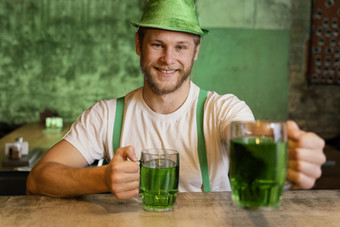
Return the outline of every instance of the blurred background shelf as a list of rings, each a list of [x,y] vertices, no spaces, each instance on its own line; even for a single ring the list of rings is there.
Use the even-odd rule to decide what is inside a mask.
[[[66,134],[69,129],[71,125],[70,123],[64,123],[63,129],[59,132],[49,133],[44,132],[45,126],[43,123],[30,123],[22,125],[22,126],[7,134],[0,139],[0,195],[25,195],[27,177],[30,171],[45,152],[51,147],[59,141]],[[29,148],[30,152],[29,156],[25,159],[20,161],[27,163],[29,165],[24,165],[18,161],[10,163],[10,162],[4,152],[5,144],[13,142],[17,137],[23,137],[23,139],[29,143]]]

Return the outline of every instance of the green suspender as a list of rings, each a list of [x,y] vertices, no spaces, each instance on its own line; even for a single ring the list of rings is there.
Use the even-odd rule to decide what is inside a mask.
[[[208,92],[202,89],[200,89],[200,91],[197,104],[196,113],[197,136],[197,144],[198,154],[200,165],[203,183],[203,191],[206,192],[211,192],[210,185],[207,158],[206,151],[206,147],[203,128],[204,122],[204,107],[205,101],[207,97]]]
[[[117,99],[116,106],[116,111],[114,123],[113,138],[113,154],[120,146],[120,142],[122,127],[124,111],[124,101],[125,97],[121,97]]]
[[[200,165],[202,177],[203,184],[203,188],[204,192],[211,192],[210,185],[208,167],[206,151],[206,147],[203,129],[204,103],[207,97],[208,92],[201,89],[199,94],[196,111],[197,135],[197,141],[198,154]],[[113,135],[113,147],[114,153],[120,146],[120,140],[122,128],[123,119],[124,111],[124,97],[122,97],[117,99],[116,109],[116,113],[115,117]]]

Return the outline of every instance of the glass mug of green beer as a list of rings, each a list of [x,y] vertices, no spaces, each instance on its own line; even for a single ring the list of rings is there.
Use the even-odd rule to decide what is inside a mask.
[[[169,211],[173,209],[177,195],[178,191],[179,173],[179,154],[177,151],[169,149],[149,149],[147,150],[143,150],[141,154],[140,167],[140,189],[143,202],[144,209],[148,211]]]
[[[286,180],[287,164],[288,155],[287,148],[287,128],[286,123],[282,122],[266,121],[259,120],[254,122],[232,122],[229,129],[230,170],[229,174],[232,192],[232,199],[234,204],[239,207],[249,209],[273,210],[279,207]]]

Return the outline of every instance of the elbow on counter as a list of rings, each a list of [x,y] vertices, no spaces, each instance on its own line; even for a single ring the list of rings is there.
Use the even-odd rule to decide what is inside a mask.
[[[39,184],[37,179],[39,177],[35,175],[40,171],[36,170],[36,167],[34,167],[29,174],[26,183],[26,195],[32,195],[41,194],[38,192]]]
[[[34,193],[33,187],[33,183],[31,179],[32,178],[31,175],[30,173],[27,179],[26,185],[26,189],[25,191],[26,195],[33,195],[37,193]]]
[[[46,188],[47,181],[43,179],[48,179],[48,176],[46,176],[46,171],[44,171],[46,166],[45,165],[37,164],[30,172],[27,179],[26,184],[26,195],[46,195],[46,193],[44,193],[44,188]]]

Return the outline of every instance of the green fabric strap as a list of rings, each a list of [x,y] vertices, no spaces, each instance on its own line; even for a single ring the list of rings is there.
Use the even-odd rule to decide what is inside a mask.
[[[125,97],[121,97],[117,99],[116,106],[116,110],[114,123],[113,138],[113,153],[120,147],[120,143],[122,127],[124,111],[124,103]]]
[[[204,135],[203,124],[204,126],[204,107],[205,101],[207,97],[208,92],[206,90],[200,89],[200,91],[197,104],[196,113],[197,136],[197,144],[198,154],[200,165],[202,177],[203,185],[203,191],[205,192],[209,192],[211,191],[210,186],[209,174],[208,167],[206,151],[206,145]]]

